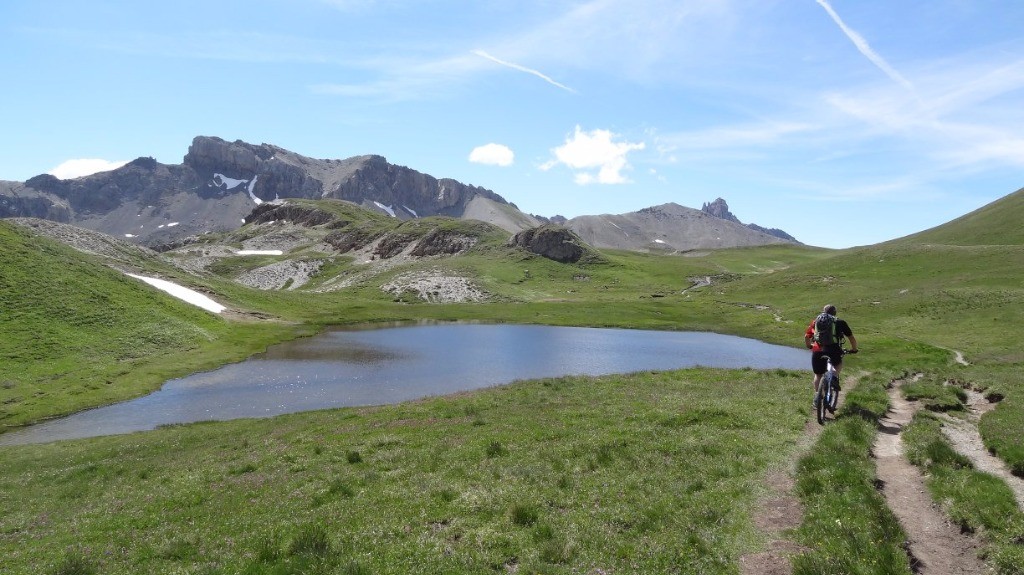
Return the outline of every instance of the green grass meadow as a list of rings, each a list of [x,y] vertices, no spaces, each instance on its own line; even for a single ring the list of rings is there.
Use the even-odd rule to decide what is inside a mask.
[[[891,378],[926,373],[915,392],[935,409],[956,415],[963,400],[946,381],[980,389],[1000,405],[979,424],[987,447],[1024,475],[1024,351],[1009,330],[1024,318],[1024,240],[1019,231],[1021,191],[997,206],[903,240],[839,251],[793,245],[668,255],[604,251],[564,265],[505,245],[508,235],[482,225],[436,220],[400,226],[336,203],[320,206],[350,225],[329,233],[403,237],[455,231],[478,239],[462,256],[409,263],[339,292],[313,293],[326,277],[313,278],[309,289],[259,291],[231,281],[238,273],[288,258],[327,258],[324,271],[360,277],[351,256],[306,251],[292,256],[254,256],[223,262],[206,273],[188,274],[155,257],[136,266],[207,293],[235,311],[217,317],[158,292],[87,256],[0,220],[0,427],[7,429],[148,393],[170,378],[249,357],[272,344],[336,325],[434,320],[712,331],[800,347],[805,326],[825,303],[834,303],[853,328],[863,353],[847,359],[859,382],[837,419],[809,451],[800,447],[810,410],[810,376],[807,372],[701,369],[539,380],[391,406],[320,411],[263,419],[173,426],[130,435],[0,448],[0,572],[19,573],[739,573],[738,558],[769,545],[752,521],[768,474],[796,466],[805,524],[787,535],[806,549],[792,560],[797,573],[910,573],[901,529],[875,488],[870,448]],[[936,499],[985,502],[950,505],[950,513],[969,528],[989,533],[988,560],[1001,573],[1017,573],[1023,540],[1016,515],[998,525],[990,518],[1003,512],[1005,485],[978,478],[954,459],[930,469]],[[432,304],[383,292],[378,286],[401,273],[434,269],[469,278],[490,295],[484,303]],[[239,242],[258,231],[249,226],[213,240]]]
[[[485,573],[517,568],[529,573],[618,572],[647,573],[730,573],[740,554],[762,544],[750,521],[764,472],[781,465],[798,440],[808,413],[804,375],[785,371],[695,369],[619,376],[558,378],[516,383],[505,387],[389,407],[324,411],[266,419],[172,427],[141,434],[5,449],[0,547],[9,573],[54,572],[71,562],[99,573],[179,572],[220,573]]]

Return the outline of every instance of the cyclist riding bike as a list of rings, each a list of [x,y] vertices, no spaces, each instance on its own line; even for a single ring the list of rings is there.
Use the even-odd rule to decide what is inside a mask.
[[[844,338],[848,339],[851,347],[846,353],[858,353],[858,347],[857,342],[849,325],[846,321],[836,317],[838,311],[834,305],[829,304],[823,307],[822,313],[812,320],[805,332],[805,346],[812,351],[811,362],[813,374],[814,407],[817,408],[818,390],[823,376],[826,372],[830,360],[836,372],[836,382],[838,387],[838,376],[842,369],[843,355],[843,342]]]

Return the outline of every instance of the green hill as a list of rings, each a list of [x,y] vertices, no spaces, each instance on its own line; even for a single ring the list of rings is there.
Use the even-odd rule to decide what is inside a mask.
[[[896,240],[891,243],[915,243],[969,246],[976,245],[1024,245],[1024,189],[1021,189],[972,212],[937,227]]]
[[[0,426],[16,425],[58,413],[65,413],[123,398],[126,393],[143,393],[173,373],[197,367],[210,360],[196,351],[216,339],[226,337],[231,331],[224,319],[170,297],[71,248],[34,234],[25,228],[0,220],[0,333]],[[175,364],[178,368],[155,368],[162,361]]]

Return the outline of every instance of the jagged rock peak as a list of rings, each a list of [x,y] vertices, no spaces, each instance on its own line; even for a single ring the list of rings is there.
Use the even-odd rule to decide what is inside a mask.
[[[788,241],[796,243],[800,243],[796,238],[781,229],[775,228],[768,228],[752,223],[744,224],[733,214],[729,210],[728,205],[724,199],[719,197],[715,201],[703,204],[701,211],[710,215],[729,221],[744,225],[753,230],[760,232]]]
[[[719,218],[737,223],[741,223],[739,219],[729,211],[728,203],[722,198],[720,197],[712,202],[703,204],[701,210],[704,212]]]

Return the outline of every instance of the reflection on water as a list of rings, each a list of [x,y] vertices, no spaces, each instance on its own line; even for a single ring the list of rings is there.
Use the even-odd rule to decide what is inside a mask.
[[[360,364],[381,363],[390,360],[397,360],[401,357],[396,352],[383,350],[356,341],[349,347],[340,347],[333,341],[327,338],[320,340],[314,339],[293,341],[273,346],[263,353],[259,354],[250,359],[255,361],[276,360],[303,361],[307,360],[318,361],[336,361],[344,363]]]
[[[279,344],[243,362],[167,382],[159,391],[137,399],[96,409],[1,435],[0,444],[21,444],[149,430],[164,425],[199,421],[257,417],[334,407],[384,404],[508,383],[517,380],[578,374],[591,375],[702,366],[806,369],[810,363],[805,351],[732,336],[699,332],[677,332],[517,325],[441,324],[374,329],[332,330],[311,338]]]

